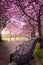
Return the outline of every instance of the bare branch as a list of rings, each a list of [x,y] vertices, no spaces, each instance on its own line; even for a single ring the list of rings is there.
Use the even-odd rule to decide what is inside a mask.
[[[40,15],[41,17],[43,15],[43,11]]]

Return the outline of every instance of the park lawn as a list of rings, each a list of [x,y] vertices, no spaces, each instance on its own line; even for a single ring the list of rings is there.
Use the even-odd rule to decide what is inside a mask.
[[[40,49],[40,45],[41,44],[37,43],[34,53],[36,56],[37,54],[37,56],[41,62],[41,65],[43,65],[43,49]]]
[[[9,36],[4,33],[3,35],[2,33],[2,40],[5,41],[9,41],[7,42],[12,41],[21,41],[19,40],[26,41],[32,39],[25,36],[15,35],[17,36]]]
[[[12,41],[19,40],[19,38],[15,38],[13,36],[10,40],[10,38],[2,38],[3,41],[9,41],[7,42]]]
[[[18,41],[23,40],[21,41],[25,40],[29,40],[28,39],[27,37],[20,36],[22,37],[17,36],[19,37],[10,37],[12,38],[8,37],[2,37],[3,42],[4,41],[9,41],[7,42],[12,41]]]
[[[12,37],[10,41],[10,38],[2,38],[3,41],[9,41],[7,42],[12,41],[16,40],[13,38]]]

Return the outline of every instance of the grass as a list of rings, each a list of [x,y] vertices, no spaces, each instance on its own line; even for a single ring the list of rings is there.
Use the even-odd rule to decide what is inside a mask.
[[[41,62],[41,65],[43,65],[43,49],[40,49],[40,45],[41,44],[37,43],[34,53],[36,56],[37,54],[37,56]]]
[[[8,41],[13,41],[18,40],[20,39],[16,39],[13,37],[14,38],[9,39],[11,38],[2,38],[2,40],[6,41],[10,42]]]
[[[2,40],[5,41],[9,41],[7,42],[11,41],[15,41],[24,40],[28,40],[28,38],[27,37],[19,36],[14,37],[16,36],[9,38],[11,37],[2,36]]]

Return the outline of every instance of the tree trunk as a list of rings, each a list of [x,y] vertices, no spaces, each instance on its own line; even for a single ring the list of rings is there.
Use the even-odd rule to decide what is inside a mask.
[[[31,35],[33,37],[35,37],[35,32],[32,32]]]
[[[42,43],[40,44],[40,48],[43,48],[43,40],[42,36],[41,25],[41,21],[39,16],[38,21],[38,27],[39,37],[42,38]]]
[[[43,39],[42,37],[41,26],[39,23],[38,26],[39,37]],[[43,48],[43,40],[41,44],[40,43],[40,48]]]
[[[0,31],[0,41],[2,41],[2,37],[1,30]]]
[[[33,29],[31,35],[32,37],[36,37],[35,33],[35,29],[33,25]]]

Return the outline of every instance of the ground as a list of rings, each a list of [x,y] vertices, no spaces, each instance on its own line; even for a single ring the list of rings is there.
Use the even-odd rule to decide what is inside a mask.
[[[12,52],[14,52],[15,48],[18,44],[20,44],[24,41],[17,41],[13,42],[0,42],[0,65],[16,65],[14,63],[10,64],[9,63],[9,57]],[[41,65],[41,64],[38,58],[35,56],[34,60],[30,60],[30,64],[33,65]]]
[[[2,42],[4,43],[0,42],[0,65],[8,65],[9,61],[9,57],[12,52],[14,52],[16,46],[22,42],[18,41],[20,42],[15,41],[17,42]]]

